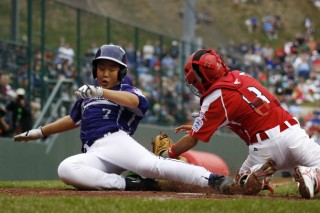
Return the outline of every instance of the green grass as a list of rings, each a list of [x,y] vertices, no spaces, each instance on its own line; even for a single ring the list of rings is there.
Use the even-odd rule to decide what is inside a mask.
[[[52,188],[61,189],[65,188],[65,189],[70,188],[72,188],[64,184],[60,181],[1,181],[0,184],[0,188]]]
[[[218,200],[152,200],[148,199],[114,198],[98,198],[76,197],[52,197],[48,198],[34,197],[0,197],[2,212],[28,212],[32,213],[39,212],[75,212],[79,213],[84,212],[124,212],[139,213],[150,212],[154,213],[161,212],[182,212],[186,213],[197,212],[252,212],[317,212],[320,207],[319,201],[315,200],[298,202],[293,200],[280,200],[276,199],[260,200],[255,200],[243,198],[238,199]]]
[[[116,197],[106,197],[82,196],[83,192],[78,196],[42,196],[41,193],[30,196],[20,195],[10,195],[0,192],[0,206],[1,212],[33,212],[51,212],[75,212],[79,213],[84,212],[122,212],[139,213],[150,212],[154,213],[161,212],[181,212],[185,213],[192,212],[262,212],[318,212],[320,208],[319,196],[312,200],[300,199],[297,192],[296,186],[293,182],[285,185],[280,185],[275,187],[276,194],[270,196],[268,192],[262,192],[260,196],[243,196],[237,195],[225,198],[209,199],[185,199],[181,200],[175,199],[167,199],[163,196],[159,197],[154,196],[148,197],[135,197],[131,198],[118,196]],[[0,188],[34,188],[71,189],[59,181],[7,181],[5,182],[0,182]],[[288,197],[283,197],[284,194]]]

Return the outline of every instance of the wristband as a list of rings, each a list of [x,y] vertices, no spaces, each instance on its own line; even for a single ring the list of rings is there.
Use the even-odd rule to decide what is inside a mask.
[[[168,157],[171,158],[177,158],[178,157],[175,152],[174,149],[174,145],[172,145],[168,150]]]
[[[39,127],[39,128],[41,132],[43,137],[45,137],[47,136],[43,133],[42,126]]]
[[[47,139],[48,136],[45,135],[42,129],[42,126],[40,126],[39,129],[41,130],[42,136],[43,139]]]

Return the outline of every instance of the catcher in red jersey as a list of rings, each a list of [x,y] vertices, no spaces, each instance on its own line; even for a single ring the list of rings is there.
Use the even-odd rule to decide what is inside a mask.
[[[270,189],[269,184],[272,176],[276,171],[291,170],[295,172],[295,179],[298,183],[301,196],[305,198],[312,198],[320,189],[320,145],[310,138],[300,126],[298,121],[282,107],[277,99],[255,79],[243,72],[237,70],[231,71],[221,56],[211,49],[197,51],[190,56],[184,68],[185,80],[190,89],[199,97],[201,107],[193,125],[184,125],[176,128],[176,132],[187,131],[188,133],[161,155],[165,157],[175,158],[195,146],[199,140],[207,143],[215,131],[222,127],[228,127],[245,141],[249,149],[249,154],[239,170],[236,180],[245,194],[257,194],[263,189]]]

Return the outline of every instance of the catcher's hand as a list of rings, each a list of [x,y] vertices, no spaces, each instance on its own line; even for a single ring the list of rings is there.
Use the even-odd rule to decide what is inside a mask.
[[[155,137],[152,142],[152,147],[153,153],[154,153],[158,156],[159,156],[166,157],[162,155],[165,153],[163,152],[165,152],[172,147],[174,143],[173,142],[169,137],[168,135],[164,133],[161,133]],[[187,162],[189,161],[185,158],[181,156],[178,156],[177,159],[183,161]]]
[[[37,129],[35,129],[29,130],[25,132],[18,135],[14,136],[14,141],[22,141],[27,142],[25,141],[35,140],[45,137],[41,129],[41,127]]]
[[[102,97],[103,95],[103,89],[100,87],[89,85],[83,85],[83,86],[79,88],[79,89],[75,91],[75,95],[82,98],[89,98]]]

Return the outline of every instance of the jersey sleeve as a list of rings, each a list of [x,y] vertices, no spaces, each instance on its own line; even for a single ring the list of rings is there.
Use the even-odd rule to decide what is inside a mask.
[[[75,124],[79,124],[81,122],[82,116],[82,112],[81,107],[83,103],[83,100],[85,100],[81,98],[76,101],[76,102],[73,106],[71,110],[70,115],[71,118]]]
[[[227,112],[223,101],[221,88],[214,91],[205,98],[202,104],[201,109],[198,116],[195,120],[192,127],[192,131],[189,132],[190,135],[204,142],[208,142],[213,133],[219,128],[223,126],[227,125],[228,121]]]
[[[149,108],[149,104],[146,98],[141,91],[137,88],[129,85],[123,84],[121,89],[122,91],[126,91],[131,93],[135,95],[139,98],[139,104],[137,108],[133,109],[128,108],[128,110],[133,112],[137,115],[143,117]]]

